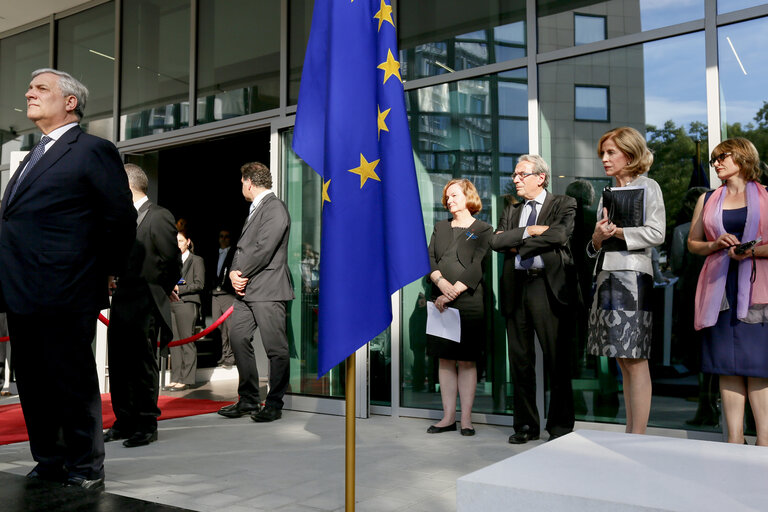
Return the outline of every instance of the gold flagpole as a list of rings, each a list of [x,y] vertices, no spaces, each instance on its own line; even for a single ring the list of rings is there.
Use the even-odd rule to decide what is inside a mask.
[[[345,512],[354,512],[355,508],[355,429],[356,409],[355,405],[356,395],[356,357],[354,351],[346,360],[346,453],[345,462]]]

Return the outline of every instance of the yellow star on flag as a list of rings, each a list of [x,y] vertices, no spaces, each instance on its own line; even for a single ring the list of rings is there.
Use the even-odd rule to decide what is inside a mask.
[[[322,197],[323,205],[325,201],[330,202],[331,202],[328,192],[329,185],[330,185],[331,180],[330,178],[327,182],[323,182],[322,193]]]
[[[376,67],[383,70],[384,70],[385,74],[383,82],[384,84],[387,82],[388,78],[394,75],[402,82],[402,79],[399,72],[400,67],[400,63],[396,60],[395,60],[390,48],[388,49],[387,60]]]
[[[386,124],[385,120],[392,108],[386,110],[383,112],[381,111],[379,106],[377,104],[378,116],[377,120],[378,126],[378,136],[380,139],[380,132],[383,130],[389,132],[389,130]]]
[[[392,9],[391,5],[386,5],[385,0],[381,0],[380,9],[376,14],[374,18],[379,20],[378,29],[379,32],[384,21],[388,21],[394,28],[395,26],[392,17]]]
[[[380,161],[380,159],[370,162],[366,160],[362,153],[360,155],[360,166],[349,170],[347,171],[353,173],[360,175],[360,188],[362,189],[364,184],[369,178],[381,181],[377,174],[374,171],[375,167],[377,166]]]

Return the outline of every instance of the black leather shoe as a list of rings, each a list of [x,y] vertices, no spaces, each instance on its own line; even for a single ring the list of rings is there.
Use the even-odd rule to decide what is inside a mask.
[[[461,428],[459,433],[463,436],[474,436],[475,434],[475,429],[473,428]]]
[[[133,447],[145,446],[158,439],[158,434],[156,430],[152,432],[138,432],[133,435],[127,439],[123,442],[123,446],[130,448]]]
[[[246,402],[241,400],[236,403],[219,409],[218,414],[228,418],[238,418],[246,415],[258,413],[260,409],[260,405]]]
[[[104,434],[104,443],[122,439],[126,439],[132,436],[110,427]]]
[[[76,476],[70,476],[64,483],[64,487],[78,487],[91,492],[103,492],[105,488],[105,482],[104,478],[95,479],[91,480]]]
[[[511,444],[524,444],[529,441],[538,440],[539,438],[539,433],[535,434],[528,430],[522,430],[515,433],[509,437],[508,442]]]
[[[566,435],[571,432],[561,432],[563,433],[551,434],[549,435],[548,442],[557,439]]]
[[[269,405],[267,405],[259,411],[251,414],[251,419],[256,422],[269,422],[274,421],[281,418],[282,414],[280,409]]]
[[[429,434],[434,434],[452,431],[456,431],[457,429],[456,422],[446,426],[440,427],[432,425],[425,431]]]

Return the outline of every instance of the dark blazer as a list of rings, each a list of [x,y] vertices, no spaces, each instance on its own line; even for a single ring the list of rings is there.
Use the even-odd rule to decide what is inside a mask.
[[[9,310],[18,314],[32,314],[47,310],[88,313],[108,308],[107,276],[120,274],[125,267],[126,257],[135,237],[136,215],[121,159],[114,145],[109,141],[84,133],[78,125],[64,133],[25,176],[11,202],[8,197],[31,154],[26,157],[8,184],[0,213],[0,295],[4,295]]]
[[[473,236],[463,236],[459,237],[457,248],[458,259],[465,268],[458,280],[467,286],[469,290],[475,290],[483,278],[484,270],[484,259],[488,252],[489,244],[493,229],[489,224],[476,219],[466,231]],[[429,246],[429,252],[431,269],[430,274],[438,269],[438,265],[445,252],[454,239],[450,219],[436,222]],[[433,284],[433,298],[441,294],[438,287]]]
[[[139,222],[134,243],[131,249],[126,270],[120,277],[116,293],[133,293],[148,289],[151,294],[155,305],[165,325],[161,326],[161,340],[164,344],[172,338],[170,305],[169,296],[178,282],[181,275],[181,256],[176,237],[177,232],[173,215],[166,209],[147,201],[139,208]]]
[[[183,301],[200,305],[201,303],[201,293],[203,292],[205,283],[205,267],[203,258],[192,253],[182,265],[181,274],[181,278],[185,283],[177,285],[179,289],[178,294]]]
[[[492,249],[504,254],[504,260],[500,298],[500,311],[505,316],[511,316],[520,297],[515,268],[515,258],[517,254],[508,251],[515,248],[523,259],[540,255],[544,263],[545,278],[548,290],[553,298],[563,305],[572,304],[579,296],[575,269],[569,243],[573,231],[576,206],[576,201],[572,197],[561,195],[553,195],[548,192],[537,218],[537,225],[546,225],[550,227],[540,236],[523,238],[525,227],[518,227],[524,202],[507,206],[502,213],[496,233],[492,236],[490,244]]]
[[[232,263],[232,270],[238,270],[249,280],[246,286],[244,300],[249,301],[287,301],[295,298],[287,261],[287,248],[290,231],[290,217],[286,205],[272,193],[264,197],[253,213],[245,222]]]
[[[217,274],[218,254],[218,249],[214,254],[212,263],[209,267],[207,275],[211,276],[210,281],[210,288],[213,294],[217,295],[224,291],[228,294],[235,295],[229,275],[236,250],[236,244],[229,247],[222,265],[221,271]]]

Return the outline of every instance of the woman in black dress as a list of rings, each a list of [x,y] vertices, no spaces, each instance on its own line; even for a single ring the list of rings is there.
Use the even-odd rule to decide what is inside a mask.
[[[701,195],[695,208],[687,245],[691,252],[707,257],[699,277],[696,295],[694,327],[702,332],[702,371],[719,375],[722,404],[728,431],[728,443],[745,443],[743,430],[745,403],[748,397],[755,416],[758,445],[768,446],[768,259],[768,191],[758,182],[761,172],[759,156],[754,145],[744,137],[724,140],[713,150],[710,162],[723,184],[714,191]],[[747,251],[737,253],[736,245],[757,239],[761,241]]]
[[[431,336],[427,337],[429,355],[439,358],[439,379],[443,409],[443,418],[436,424],[429,427],[428,433],[438,433],[456,430],[456,396],[458,391],[461,402],[461,435],[474,436],[471,418],[471,413],[477,382],[476,363],[482,352],[485,331],[483,278],[485,257],[488,253],[492,227],[472,216],[483,208],[475,186],[467,179],[455,179],[448,182],[443,190],[442,203],[452,215],[452,219],[436,223],[429,247],[431,267],[432,297],[436,308],[441,312],[450,307],[458,309],[461,317],[461,338],[459,343]]]

